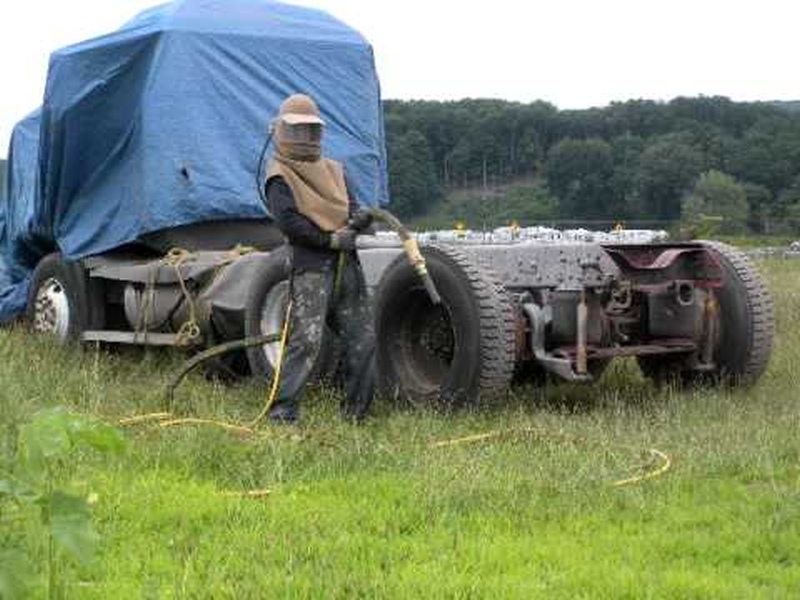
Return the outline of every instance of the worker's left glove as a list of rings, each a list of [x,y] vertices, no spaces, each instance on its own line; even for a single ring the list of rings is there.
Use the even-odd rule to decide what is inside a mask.
[[[355,230],[349,227],[344,227],[332,233],[330,239],[330,245],[331,249],[339,251],[352,251],[356,249],[356,238],[358,234]]]

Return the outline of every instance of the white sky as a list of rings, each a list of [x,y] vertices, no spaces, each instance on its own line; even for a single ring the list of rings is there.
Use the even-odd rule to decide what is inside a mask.
[[[522,101],[547,100],[562,108],[583,108],[631,98],[670,99],[679,95],[725,95],[737,100],[800,99],[800,3],[795,0],[529,0],[452,1],[448,0],[294,0],[326,10],[360,30],[374,46],[385,98],[418,99],[457,99],[465,97],[491,97]],[[159,0],[1,0],[0,19],[0,157],[5,156],[13,124],[40,104],[50,50],[114,30],[142,9],[157,4]]]

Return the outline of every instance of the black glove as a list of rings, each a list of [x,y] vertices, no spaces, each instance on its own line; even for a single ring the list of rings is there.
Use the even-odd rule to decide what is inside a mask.
[[[356,242],[357,232],[349,227],[344,227],[332,233],[330,239],[330,245],[331,249],[339,251],[352,251],[356,249]]]
[[[360,233],[363,232],[372,226],[374,219],[372,213],[365,209],[360,209],[349,219],[348,227]]]

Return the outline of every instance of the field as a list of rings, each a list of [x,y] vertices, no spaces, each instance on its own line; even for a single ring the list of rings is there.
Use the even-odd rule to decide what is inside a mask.
[[[362,428],[339,423],[336,394],[322,389],[307,396],[301,425],[295,428],[263,428],[255,438],[243,438],[213,427],[158,428],[146,425],[124,430],[128,448],[122,456],[100,457],[84,451],[53,474],[61,488],[93,499],[93,517],[100,539],[95,559],[82,566],[60,560],[59,585],[66,598],[313,598],[404,597],[445,598],[800,598],[800,263],[773,261],[760,264],[777,301],[777,345],[769,371],[751,390],[655,389],[629,361],[615,366],[593,387],[514,388],[504,406],[454,415],[399,411],[379,402],[374,418]],[[160,410],[163,388],[181,358],[162,352],[69,351],[16,330],[0,332],[0,471],[12,464],[19,428],[44,407],[61,406],[114,423],[123,416]],[[265,384],[225,387],[194,376],[178,392],[176,409],[183,414],[241,422],[255,415],[265,399]],[[46,553],[36,510],[0,502],[0,546],[26,552],[39,576],[30,594],[44,598]],[[651,447],[669,454],[674,464],[663,476],[617,488],[613,482],[639,472]],[[523,426],[536,432],[475,444],[432,449],[434,441]],[[272,494],[258,499],[230,496],[226,492],[268,488]]]

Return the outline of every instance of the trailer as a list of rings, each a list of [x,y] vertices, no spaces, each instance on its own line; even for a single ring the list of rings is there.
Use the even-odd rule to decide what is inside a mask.
[[[302,89],[320,97],[329,151],[345,164],[358,198],[374,204],[387,200],[386,161],[379,88],[370,45],[356,32],[320,11],[258,0],[185,0],[146,12],[115,34],[58,51],[52,59],[44,107],[15,130],[0,260],[0,314],[9,317],[23,311],[35,332],[56,335],[63,342],[170,346],[197,350],[229,341],[281,331],[287,300],[291,258],[258,195],[259,154],[268,121],[285,95]],[[377,340],[376,368],[383,393],[401,402],[452,407],[502,396],[514,379],[542,381],[547,377],[582,383],[595,382],[612,359],[632,356],[655,384],[703,382],[750,385],[764,372],[771,354],[774,325],[772,301],[752,262],[737,249],[712,241],[672,243],[661,232],[597,232],[508,227],[490,232],[421,232],[416,238],[442,302],[435,303],[404,254],[402,241],[391,231],[360,239],[359,252],[374,309]],[[280,351],[274,342],[231,355],[222,366],[230,372],[269,377]],[[335,378],[342,340],[328,330],[314,376]]]

